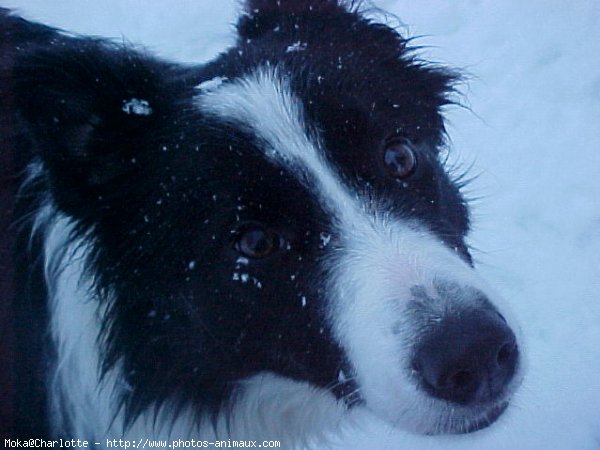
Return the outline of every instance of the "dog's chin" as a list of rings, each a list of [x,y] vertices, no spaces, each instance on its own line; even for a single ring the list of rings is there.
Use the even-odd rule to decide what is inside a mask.
[[[504,401],[488,408],[484,411],[474,415],[474,417],[464,417],[459,420],[452,420],[443,427],[427,432],[424,434],[431,435],[456,434],[454,435],[472,433],[488,427],[498,420],[508,407],[509,403],[508,401]]]

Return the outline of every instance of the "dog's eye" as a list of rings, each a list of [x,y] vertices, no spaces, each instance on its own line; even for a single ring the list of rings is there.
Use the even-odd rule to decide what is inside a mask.
[[[411,176],[415,172],[417,165],[417,158],[414,150],[409,142],[404,140],[395,140],[388,143],[385,147],[383,153],[383,163],[386,170],[392,177],[403,180]]]
[[[275,252],[279,247],[280,238],[277,234],[259,225],[252,225],[241,230],[234,244],[235,250],[244,256],[255,259],[263,258]]]

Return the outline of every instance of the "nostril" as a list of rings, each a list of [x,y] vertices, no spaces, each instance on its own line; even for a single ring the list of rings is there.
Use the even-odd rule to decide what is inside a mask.
[[[446,384],[446,388],[451,389],[457,391],[466,391],[473,383],[475,378],[474,374],[470,371],[466,370],[460,370],[451,375],[448,379]]]
[[[502,367],[510,363],[510,361],[516,348],[515,344],[509,343],[502,345],[497,354],[496,359],[498,366]]]

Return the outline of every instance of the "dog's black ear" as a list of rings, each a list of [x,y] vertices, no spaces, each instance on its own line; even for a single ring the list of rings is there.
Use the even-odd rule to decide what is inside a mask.
[[[16,59],[13,74],[13,93],[18,112],[49,175],[52,189],[67,203],[84,202],[102,195],[108,184],[128,178],[138,168],[132,163],[142,158],[141,153],[152,151],[143,145],[146,136],[155,132],[168,114],[174,100],[173,85],[175,67],[113,44],[91,39],[64,39],[51,44],[27,50]]]
[[[238,23],[238,32],[241,37],[245,39],[257,38],[265,33],[282,25],[282,22],[288,23],[292,22],[297,18],[313,15],[347,14],[352,8],[353,1],[337,0],[247,0],[245,4],[245,13],[240,19]]]

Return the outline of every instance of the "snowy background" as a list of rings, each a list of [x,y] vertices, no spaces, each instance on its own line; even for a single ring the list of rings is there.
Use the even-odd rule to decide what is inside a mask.
[[[570,450],[600,449],[600,1],[596,0],[375,0],[375,4],[401,17],[403,34],[420,37],[415,44],[430,46],[422,51],[425,58],[461,68],[471,76],[463,91],[471,110],[456,108],[447,111],[453,158],[465,164],[474,164],[473,174],[481,174],[467,192],[481,199],[474,203],[474,229],[471,239],[480,270],[513,304],[524,328],[529,366],[526,381],[509,412],[494,426],[468,436],[422,437],[405,434],[366,416],[362,428],[347,434],[335,449],[535,449]],[[232,25],[237,9],[235,1],[171,0],[167,1],[125,0],[3,0],[3,5],[19,9],[26,17],[82,33],[108,36],[142,44],[163,56],[187,62],[207,60],[233,40]]]

